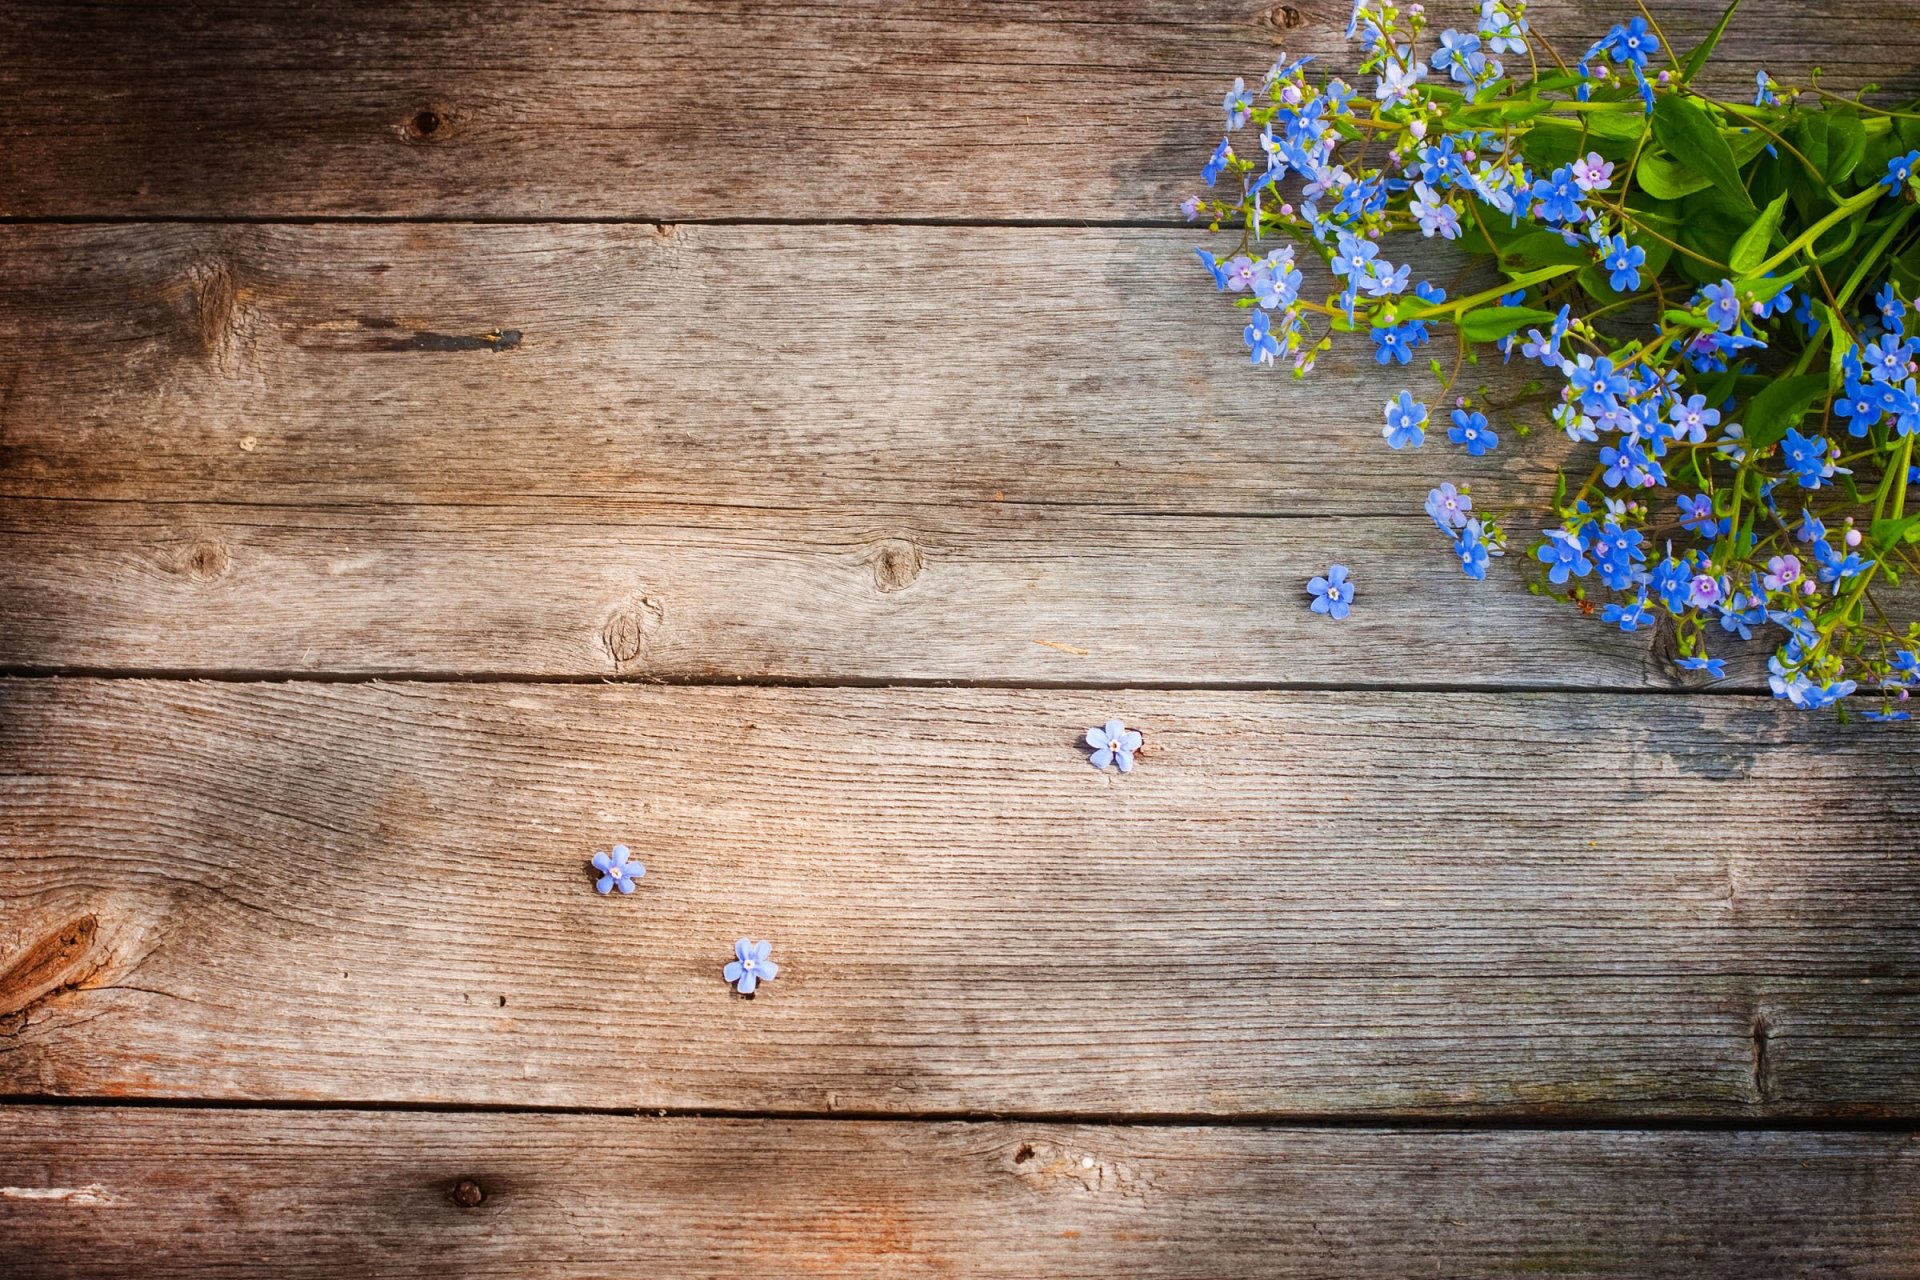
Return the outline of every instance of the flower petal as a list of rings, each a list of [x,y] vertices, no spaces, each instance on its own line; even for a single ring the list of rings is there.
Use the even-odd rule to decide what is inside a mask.
[[[742,975],[737,984],[737,990],[744,995],[752,994],[757,984],[757,979],[754,973],[749,972]]]
[[[736,956],[740,961],[744,962],[752,957],[752,941],[747,938],[741,938],[736,941]]]
[[[1109,739],[1118,739],[1125,731],[1125,724],[1121,719],[1115,718],[1105,723],[1104,730]]]
[[[630,894],[635,891],[636,883],[632,877],[628,876],[619,880],[618,887],[621,893],[626,894]]]
[[[597,882],[596,887],[599,893],[604,895],[610,893],[615,883],[615,878],[611,874],[600,877]]]
[[[1112,762],[1116,753],[1110,748],[1103,747],[1092,754],[1090,758],[1090,764],[1097,769],[1106,769]]]
[[[1133,756],[1131,752],[1122,751],[1116,754],[1116,760],[1120,772],[1127,773],[1131,771],[1133,766]]]
[[[770,941],[760,941],[754,945],[754,956],[757,962],[764,962],[769,958],[772,945]]]
[[[1128,731],[1122,738],[1118,748],[1122,751],[1130,753],[1139,749],[1143,742],[1143,735],[1138,731]]]
[[[592,867],[602,871],[606,871],[611,869],[612,864],[606,852],[597,852],[591,859]]]
[[[612,847],[611,853],[613,860],[616,864],[625,864],[630,856],[630,849],[623,844],[617,844]]]
[[[1108,745],[1107,735],[1102,727],[1095,726],[1087,731],[1085,737],[1085,744],[1093,749],[1098,749]]]
[[[740,961],[731,961],[724,966],[723,975],[726,981],[730,983],[737,981],[744,971]]]
[[[766,980],[771,980],[778,977],[779,971],[779,965],[769,959],[761,961],[760,968],[761,977]]]

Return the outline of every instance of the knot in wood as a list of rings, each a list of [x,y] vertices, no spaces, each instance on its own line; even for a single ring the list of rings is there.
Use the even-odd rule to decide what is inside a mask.
[[[99,920],[93,913],[75,917],[6,958],[0,970],[0,1019],[11,1019],[49,997],[79,984],[100,967],[92,955],[99,933]]]
[[[1301,10],[1293,4],[1279,4],[1263,12],[1261,18],[1262,24],[1281,30],[1294,30],[1304,23],[1304,16]]]
[[[449,1193],[452,1202],[459,1207],[470,1209],[480,1206],[486,1198],[484,1190],[479,1183],[471,1179],[461,1179],[452,1186]]]
[[[217,542],[201,541],[194,544],[184,558],[184,568],[187,576],[197,582],[210,582],[225,576],[230,566],[230,556]]]
[[[904,589],[917,579],[924,567],[924,558],[918,547],[910,541],[902,538],[888,538],[877,544],[868,558],[878,589],[885,594]]]
[[[419,109],[404,121],[401,127],[401,134],[410,142],[423,143],[441,140],[447,135],[451,120],[445,109],[437,105],[428,105]]]
[[[629,598],[616,607],[601,629],[601,643],[617,668],[639,661],[644,653],[649,636],[664,624],[664,607],[655,597],[642,595]]]

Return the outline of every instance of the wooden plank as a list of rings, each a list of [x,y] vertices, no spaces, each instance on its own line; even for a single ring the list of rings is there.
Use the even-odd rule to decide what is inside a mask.
[[[441,10],[368,1],[312,6],[284,0],[230,9],[48,1],[10,4],[0,16],[0,89],[10,106],[0,126],[0,188],[13,215],[354,215],[555,217],[1169,218],[1220,133],[1219,99],[1234,76],[1256,77],[1283,48],[1351,74],[1347,0],[1165,0],[1125,4],[864,0],[796,8],[708,2],[664,6],[478,3],[451,22]],[[1724,44],[1724,83],[1749,88],[1756,63],[1791,81],[1824,64],[1830,84],[1912,89],[1920,42],[1905,0],[1842,0],[1816,5],[1754,0]],[[1613,0],[1541,0],[1529,18],[1572,57],[1623,15]],[[1691,45],[1716,19],[1723,0],[1665,0],[1658,13],[1673,41]],[[1463,23],[1472,12],[1464,0],[1436,17]]]
[[[739,1276],[1272,1277],[1620,1277],[1920,1275],[1910,1208],[1920,1192],[1920,1141],[1910,1134],[1615,1132],[1423,1132],[758,1121],[617,1116],[246,1113],[162,1109],[12,1108],[0,1133],[0,1230],[17,1280],[270,1274],[292,1278],[415,1276],[424,1265],[465,1277]]]
[[[615,686],[216,684],[43,680],[0,683],[0,1094],[970,1114],[1906,1117],[1920,1114],[1915,766],[1920,738],[1829,723],[1742,698],[741,689]],[[1143,728],[1149,747],[1131,778],[1094,773],[1075,744],[1081,728],[1116,714]],[[731,997],[718,976],[734,937],[770,937],[786,970],[761,999]],[[584,859],[617,838],[634,844],[650,871],[635,898],[600,900]]]
[[[561,496],[804,510],[885,503],[1040,504],[1103,512],[1413,514],[1438,479],[1548,488],[1552,450],[1505,448],[1476,461],[1439,438],[1417,453],[1394,454],[1380,438],[1380,405],[1411,379],[1348,343],[1303,389],[1276,372],[1248,368],[1236,314],[1192,257],[1193,234],[1167,230],[923,227],[281,226],[0,227],[8,268],[0,277],[0,491],[17,496],[381,504],[544,504]],[[1525,372],[1491,367],[1489,374],[1516,388]]]
[[[1547,487],[1555,445],[1468,459],[1439,440],[1405,456],[1382,446],[1369,408],[1406,381],[1367,360],[1324,368],[1307,389],[1245,368],[1229,312],[1188,258],[1186,235],[1137,230],[409,227],[168,227],[6,228],[19,267],[0,276],[0,492],[63,503],[0,501],[0,584],[13,608],[0,622],[0,661],[19,669],[316,670],[585,675],[1663,687],[1675,678],[1653,633],[1628,638],[1519,594],[1520,558],[1484,587],[1467,584],[1419,510],[1433,482],[1462,481],[1497,511]],[[1303,582],[1335,561],[1351,564],[1366,596],[1352,621],[1332,628],[1303,612]],[[502,350],[444,350],[486,332],[520,335]],[[771,264],[751,292],[738,285],[743,260]],[[1760,658],[1734,665],[1735,686],[1757,687]],[[1390,516],[1281,523],[1237,516]]]
[[[1462,579],[1427,517],[1258,520],[1172,515],[1113,515],[1020,505],[795,512],[570,501],[535,508],[267,506],[0,500],[0,664],[21,670],[301,673],[344,672],[689,679],[958,680],[1002,682],[1497,687],[1660,687],[1678,680],[1652,630],[1629,636],[1527,594],[1518,557],[1478,585]],[[1309,612],[1305,581],[1337,561],[1354,565],[1364,598],[1339,625]],[[1737,659],[1722,687],[1763,688],[1766,644],[1727,646]]]

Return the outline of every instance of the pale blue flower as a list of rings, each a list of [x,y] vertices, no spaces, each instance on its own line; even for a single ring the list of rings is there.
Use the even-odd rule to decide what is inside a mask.
[[[1348,615],[1354,591],[1347,567],[1342,564],[1332,564],[1324,576],[1315,576],[1307,583],[1309,592],[1313,597],[1311,608],[1313,612],[1327,615],[1336,620],[1345,619]]]
[[[1093,750],[1089,762],[1096,769],[1104,770],[1114,764],[1122,774],[1131,772],[1134,762],[1134,755],[1142,746],[1143,736],[1139,731],[1127,729],[1122,720],[1116,718],[1087,730],[1084,741]]]
[[[771,942],[742,938],[736,941],[736,959],[725,965],[723,974],[726,981],[735,985],[739,994],[752,995],[759,982],[776,979],[779,973],[779,966],[770,959]]]
[[[597,852],[591,860],[592,866],[601,873],[596,884],[597,891],[605,896],[617,888],[622,894],[632,894],[636,880],[645,874],[644,865],[637,861],[631,861],[630,849],[625,844],[615,844],[609,852]]]

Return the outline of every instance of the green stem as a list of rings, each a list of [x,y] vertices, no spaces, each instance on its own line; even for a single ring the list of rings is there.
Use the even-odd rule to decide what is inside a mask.
[[[1812,243],[1822,234],[1854,214],[1874,203],[1886,193],[1876,185],[1845,200],[1829,214],[1805,230],[1782,250],[1755,268],[1751,275],[1755,277],[1763,276],[1793,257]]]

